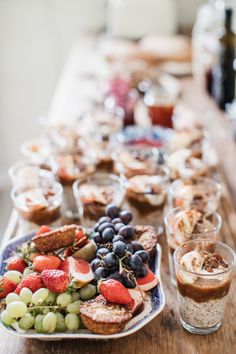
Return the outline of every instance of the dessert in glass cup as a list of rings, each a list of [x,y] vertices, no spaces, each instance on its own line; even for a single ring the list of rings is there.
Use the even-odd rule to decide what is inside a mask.
[[[14,205],[18,213],[19,217],[20,226],[22,231],[26,232],[35,228],[41,225],[47,225],[58,226],[60,222],[61,212],[60,210],[62,201],[62,195],[63,189],[60,183],[59,183],[54,180],[42,179],[39,180],[37,186],[36,184],[13,188],[11,195]]]
[[[115,171],[121,175],[123,175],[128,178],[138,175],[155,175],[159,160],[160,156],[158,149],[150,146],[150,145],[137,144],[135,145],[131,145],[123,146],[119,151],[119,149],[115,152],[114,156],[115,164]]]
[[[186,209],[178,208],[174,208],[164,217],[165,229],[167,238],[169,263],[171,280],[175,285],[173,254],[176,248],[180,245],[189,240],[201,238],[202,239],[206,239],[219,240],[219,234],[222,223],[221,216],[216,212],[210,213],[206,211],[202,213],[196,210],[187,208]]]
[[[137,175],[127,180],[126,185],[126,200],[128,204],[129,209],[132,210],[135,222],[153,224],[153,223],[157,224],[158,220],[162,218],[163,209],[166,198],[166,194],[167,186],[169,179],[169,171],[167,167],[159,165],[156,169],[155,175]]]
[[[56,166],[53,160],[50,166],[48,160],[48,165],[44,164],[38,164],[38,163],[26,160],[23,160],[16,163],[9,168],[8,173],[12,183],[13,187],[23,187],[29,185],[37,185],[41,179],[55,180]]]
[[[57,176],[60,182],[63,186],[63,215],[70,219],[77,218],[78,216],[76,205],[73,193],[72,188],[73,183],[78,179],[81,181],[85,179],[89,175],[94,172],[96,163],[95,156],[91,153],[87,151],[87,155],[83,155],[79,153],[61,153],[56,156],[57,170]]]
[[[170,186],[168,190],[168,203],[170,208],[180,207],[183,208],[189,208],[197,210],[203,213],[206,211],[209,213],[216,211],[219,204],[221,193],[221,188],[219,183],[210,178],[206,177],[200,177],[196,179],[185,180],[179,179],[174,181]]]
[[[73,189],[75,198],[79,212],[83,225],[89,227],[94,224],[94,222],[104,215],[105,209],[108,204],[113,204],[120,207],[124,197],[124,179],[115,175],[103,172],[99,173],[98,172],[93,174],[87,178],[83,181],[77,180],[73,185]]]
[[[190,332],[196,334],[207,334],[212,333],[219,329],[222,323],[226,303],[232,279],[232,272],[235,261],[235,255],[233,250],[228,246],[222,242],[210,240],[202,240],[201,239],[188,241],[177,248],[174,254],[175,267],[178,297],[180,320],[183,327]]]

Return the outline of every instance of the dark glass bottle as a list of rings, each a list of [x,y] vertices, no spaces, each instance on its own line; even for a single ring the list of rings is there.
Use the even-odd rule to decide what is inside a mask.
[[[224,110],[227,103],[231,103],[235,97],[235,71],[234,64],[235,66],[236,48],[236,36],[232,29],[231,23],[232,24],[233,11],[231,8],[225,10],[225,24],[223,33],[219,39],[219,47],[217,55],[217,59],[215,67],[213,69],[213,96],[218,104],[220,108]]]

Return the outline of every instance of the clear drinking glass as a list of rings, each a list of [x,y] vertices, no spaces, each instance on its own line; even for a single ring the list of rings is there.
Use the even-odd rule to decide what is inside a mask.
[[[25,160],[16,163],[8,169],[8,173],[12,183],[13,187],[23,187],[27,185],[37,185],[41,179],[55,180],[56,167],[54,162],[48,162],[48,164],[39,164],[35,162],[32,162]]]
[[[179,179],[174,181],[170,186],[168,192],[168,203],[170,208],[174,208],[178,207],[185,208],[189,208],[197,210],[201,212],[207,211],[211,213],[217,210],[221,194],[221,187],[219,183],[210,178],[205,177],[201,177],[195,180],[185,180]]]
[[[27,186],[13,188],[11,195],[14,205],[18,213],[20,226],[22,232],[26,232],[31,231],[37,228],[42,225],[57,226],[61,225],[60,224],[62,197],[63,188],[62,188],[61,184],[55,181],[51,181],[46,179],[39,180],[37,185],[33,184],[33,185],[28,184]]]
[[[113,174],[103,173],[95,173],[83,181],[77,180],[73,185],[73,189],[75,198],[81,219],[83,225],[88,227],[93,226],[96,221],[102,216],[104,215],[106,206],[111,203],[116,205],[116,206],[120,207],[124,197],[124,179]]]
[[[165,216],[164,221],[168,247],[168,254],[170,273],[172,283],[175,285],[174,264],[173,255],[178,246],[189,240],[196,239],[206,239],[219,240],[221,236],[219,235],[222,223],[221,216],[216,212],[210,213],[206,211],[203,214],[199,212],[189,208],[185,209],[179,208],[174,208]],[[193,223],[193,219],[198,220],[198,222]]]
[[[163,165],[159,165],[156,169],[155,175],[137,175],[127,180],[126,187],[126,201],[128,205],[128,209],[132,212],[133,216],[133,220],[134,224],[147,224],[155,226],[158,222],[162,223],[163,215],[163,210],[166,199],[166,195],[169,178],[169,169]]]
[[[188,331],[195,334],[209,334],[214,332],[220,328],[224,315],[224,311],[227,300],[232,278],[232,272],[235,261],[235,255],[233,250],[228,246],[222,242],[210,240],[198,240],[189,241],[183,244],[176,249],[174,256],[178,298],[180,319],[182,326]],[[218,260],[213,267],[207,270],[200,256],[198,265],[193,268],[187,264],[186,260],[190,255],[192,251],[196,255],[197,251],[198,257],[202,254],[206,256],[206,251],[208,256],[208,266],[209,268],[211,256],[213,261]],[[218,263],[219,259],[223,260],[225,266],[219,267]],[[185,262],[182,260],[185,255]]]

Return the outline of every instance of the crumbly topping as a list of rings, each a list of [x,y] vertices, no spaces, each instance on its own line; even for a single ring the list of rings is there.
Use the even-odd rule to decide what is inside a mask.
[[[219,254],[215,253],[210,253],[206,251],[204,251],[203,254],[205,259],[204,260],[203,266],[202,268],[211,273],[214,272],[214,269],[224,268],[227,269],[228,267],[228,265]]]

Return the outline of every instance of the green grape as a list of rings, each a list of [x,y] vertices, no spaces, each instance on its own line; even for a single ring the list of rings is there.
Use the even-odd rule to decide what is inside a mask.
[[[56,327],[56,331],[62,332],[66,331],[66,327],[67,328],[65,323],[65,319],[63,315],[61,313],[57,312],[55,314],[57,318]]]
[[[26,304],[29,304],[31,301],[32,295],[33,295],[32,291],[28,288],[22,288],[19,295],[21,300]]]
[[[15,321],[15,319],[14,319],[10,316],[6,310],[3,310],[1,313],[1,317],[0,317],[2,322],[6,325],[8,326],[12,325]]]
[[[43,322],[43,331],[49,333],[51,333],[55,331],[56,327],[57,320],[57,316],[52,312],[50,312],[44,317]]]
[[[76,314],[70,313],[65,316],[65,322],[68,329],[69,330],[73,331],[78,330],[80,323],[79,317]]]
[[[16,301],[20,301],[21,300],[19,296],[15,293],[9,293],[6,297],[6,303],[7,305],[12,302]]]
[[[11,280],[17,284],[19,284],[22,279],[22,273],[18,272],[20,271],[13,270],[9,270],[11,271],[7,271],[4,275],[4,277],[5,277]]]
[[[27,307],[25,303],[21,301],[14,301],[7,305],[6,310],[8,313],[10,317],[15,318],[19,318],[25,315],[27,311]]]
[[[56,303],[57,301],[57,305],[63,307],[67,307],[71,302],[71,295],[67,293],[61,293],[57,298]]]
[[[34,326],[35,330],[39,333],[42,333],[43,331],[43,320],[45,316],[40,314],[36,316],[35,319]]]
[[[79,293],[78,292],[74,292],[71,294],[71,298],[72,300],[71,301],[73,302],[79,300],[80,298]]]
[[[95,285],[89,284],[80,289],[79,293],[81,300],[85,301],[90,299],[95,295],[97,290]]]
[[[28,275],[33,273],[34,271],[34,270],[27,267],[27,268],[24,269],[23,274],[23,278],[27,277]]]
[[[50,312],[50,308],[44,308],[43,311],[44,316],[45,315]]]
[[[49,305],[53,305],[55,303],[56,299],[56,294],[50,291],[49,291],[48,295],[45,301],[46,304]]]
[[[21,329],[26,330],[30,329],[34,324],[35,319],[34,318],[30,313],[27,313],[23,316],[22,316],[18,324]]]
[[[45,288],[40,288],[42,289],[38,289],[32,296],[31,301],[34,305],[42,304],[47,298],[49,293],[49,290]]]
[[[77,316],[80,312],[80,309],[81,301],[76,301],[72,303],[70,303],[67,307],[67,312],[77,314]]]

